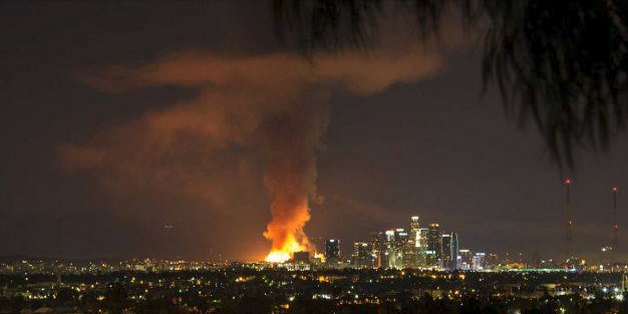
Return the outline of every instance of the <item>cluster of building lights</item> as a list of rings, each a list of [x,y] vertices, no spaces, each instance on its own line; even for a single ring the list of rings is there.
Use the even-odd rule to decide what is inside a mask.
[[[419,216],[413,216],[410,221],[409,228],[396,228],[370,234],[370,242],[357,242],[353,243],[352,251],[347,258],[343,257],[341,249],[341,241],[337,239],[326,239],[324,254],[317,254],[311,257],[309,252],[295,252],[290,263],[285,263],[280,266],[296,270],[306,270],[313,266],[332,268],[343,268],[347,267],[362,268],[407,269],[405,268],[444,270],[452,271],[457,270],[481,270],[489,268],[493,259],[497,259],[495,254],[488,254],[480,252],[475,253],[468,249],[460,249],[458,233],[452,232],[444,232],[438,223],[429,223],[426,228],[421,226]]]

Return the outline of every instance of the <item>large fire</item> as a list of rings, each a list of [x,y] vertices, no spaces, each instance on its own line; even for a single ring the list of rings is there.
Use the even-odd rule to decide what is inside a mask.
[[[291,259],[294,252],[311,250],[312,247],[307,236],[303,230],[304,225],[310,218],[309,209],[307,205],[307,196],[299,206],[293,207],[278,207],[281,203],[277,198],[270,207],[274,216],[263,235],[272,242],[271,250],[267,256],[265,261],[276,263],[285,262]]]
[[[291,259],[292,255],[294,252],[306,250],[306,248],[297,242],[293,239],[292,239],[285,243],[283,247],[279,249],[271,249],[271,251],[266,257],[266,262],[277,263],[285,262]]]
[[[316,157],[315,152],[319,145],[321,134],[326,125],[326,115],[319,105],[301,101],[293,109],[274,117],[265,131],[268,161],[264,177],[265,185],[272,202],[270,206],[272,217],[264,233],[264,237],[271,241],[271,248],[266,260],[270,262],[284,262],[290,259],[295,252],[302,251],[315,251],[304,231],[304,226],[310,219],[310,200],[317,200],[316,187]]]

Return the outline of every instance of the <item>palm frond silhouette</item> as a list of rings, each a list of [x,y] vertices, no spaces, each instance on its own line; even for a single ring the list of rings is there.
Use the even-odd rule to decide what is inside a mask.
[[[463,20],[463,25],[475,26],[475,32],[484,43],[482,77],[485,88],[494,86],[500,91],[505,109],[522,126],[526,126],[531,119],[544,138],[553,161],[561,167],[574,168],[574,151],[578,148],[606,151],[612,138],[625,129],[626,120],[626,94],[628,71],[628,28],[625,23],[628,12],[628,2],[616,0],[590,0],[570,1],[548,0],[400,0],[392,3],[380,0],[274,0],[274,15],[277,34],[284,39],[288,31],[295,34],[299,45],[305,53],[321,50],[337,50],[346,46],[367,50],[375,45],[379,30],[378,25],[385,13],[400,14],[412,13],[417,23],[413,24],[424,39],[437,34],[445,12],[456,9]]]

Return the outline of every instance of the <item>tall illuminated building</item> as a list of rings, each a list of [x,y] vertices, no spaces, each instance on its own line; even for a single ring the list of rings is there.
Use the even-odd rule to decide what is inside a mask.
[[[430,223],[427,237],[426,266],[431,268],[435,268],[440,267],[441,263],[442,255],[442,239],[441,234],[440,227],[438,223]]]
[[[395,255],[394,262],[390,267],[400,269],[408,267],[407,262],[407,249],[408,245],[407,244],[410,238],[408,233],[402,228],[398,228],[395,230],[394,243],[394,249]]]
[[[427,228],[419,228],[418,233],[419,238],[418,243],[417,267],[421,267],[422,268],[427,267],[427,259],[428,243],[428,239],[429,229]]]
[[[459,264],[459,269],[464,270],[471,270],[473,266],[473,256],[474,256],[473,252],[468,249],[460,249],[459,252],[460,259]]]
[[[413,216],[411,217],[410,228],[410,234],[411,238],[414,242],[414,246],[418,248],[419,246],[420,239],[420,235],[419,230],[420,232],[420,227],[419,216]]]
[[[385,231],[385,241],[384,256],[385,262],[383,265],[384,268],[391,268],[400,269],[408,267],[408,252],[409,234],[402,228],[398,228]]]
[[[388,262],[386,256],[386,237],[385,233],[379,232],[371,233],[371,254],[374,260],[374,267],[379,268],[383,268],[387,267]]]
[[[480,252],[478,252],[473,255],[472,264],[472,270],[483,270],[485,267],[486,266],[485,261],[485,255],[487,254]]]
[[[386,230],[384,234],[385,234],[384,255],[385,261],[384,268],[394,268],[397,264],[397,260],[400,259],[400,255],[398,256],[395,244],[395,230]]]
[[[325,256],[326,262],[330,264],[333,263],[337,263],[340,259],[340,240],[338,239],[328,239],[325,243]]]
[[[372,255],[369,243],[365,242],[354,242],[353,252],[351,258],[351,263],[354,267],[359,268],[370,268],[374,267],[374,259]]]
[[[419,266],[419,254],[420,228],[419,216],[412,216],[410,222],[409,234],[405,249],[404,250],[404,266],[407,268],[415,268]]]
[[[458,269],[458,258],[459,252],[458,235],[455,233],[444,233],[441,237],[441,250],[442,254],[441,263],[442,268],[452,271]]]

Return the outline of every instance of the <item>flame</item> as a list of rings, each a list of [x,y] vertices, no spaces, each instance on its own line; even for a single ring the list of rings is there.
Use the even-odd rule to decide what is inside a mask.
[[[306,245],[302,245],[296,240],[294,236],[290,234],[286,240],[279,249],[271,249],[271,252],[267,255],[266,260],[267,262],[276,263],[280,263],[289,261],[294,253],[295,252],[308,250]]]
[[[289,206],[292,202],[285,202],[285,197],[280,194],[270,207],[274,217],[269,223],[266,230],[263,235],[268,239],[272,241],[272,246],[270,251],[266,258],[267,262],[279,263],[289,261],[295,252],[312,250],[312,247],[307,236],[303,230],[304,225],[310,219],[309,208],[307,204],[307,196],[303,196],[299,205],[293,206]]]
[[[267,255],[266,260],[268,262],[278,263],[285,262],[289,261],[293,256],[294,252],[305,251],[307,250],[307,248],[295,241],[290,240],[287,244],[286,242],[283,248],[277,249],[271,249],[271,252]]]
[[[270,207],[272,218],[263,234],[265,238],[271,241],[271,248],[266,260],[273,262],[284,262],[290,259],[296,251],[315,251],[304,230],[305,225],[310,219],[310,201],[319,201],[316,191],[316,151],[320,144],[320,137],[327,124],[325,111],[318,106],[310,106],[307,102],[303,102],[298,105],[298,110],[287,112],[274,117],[266,132],[268,161],[264,177],[265,185],[272,201]]]

